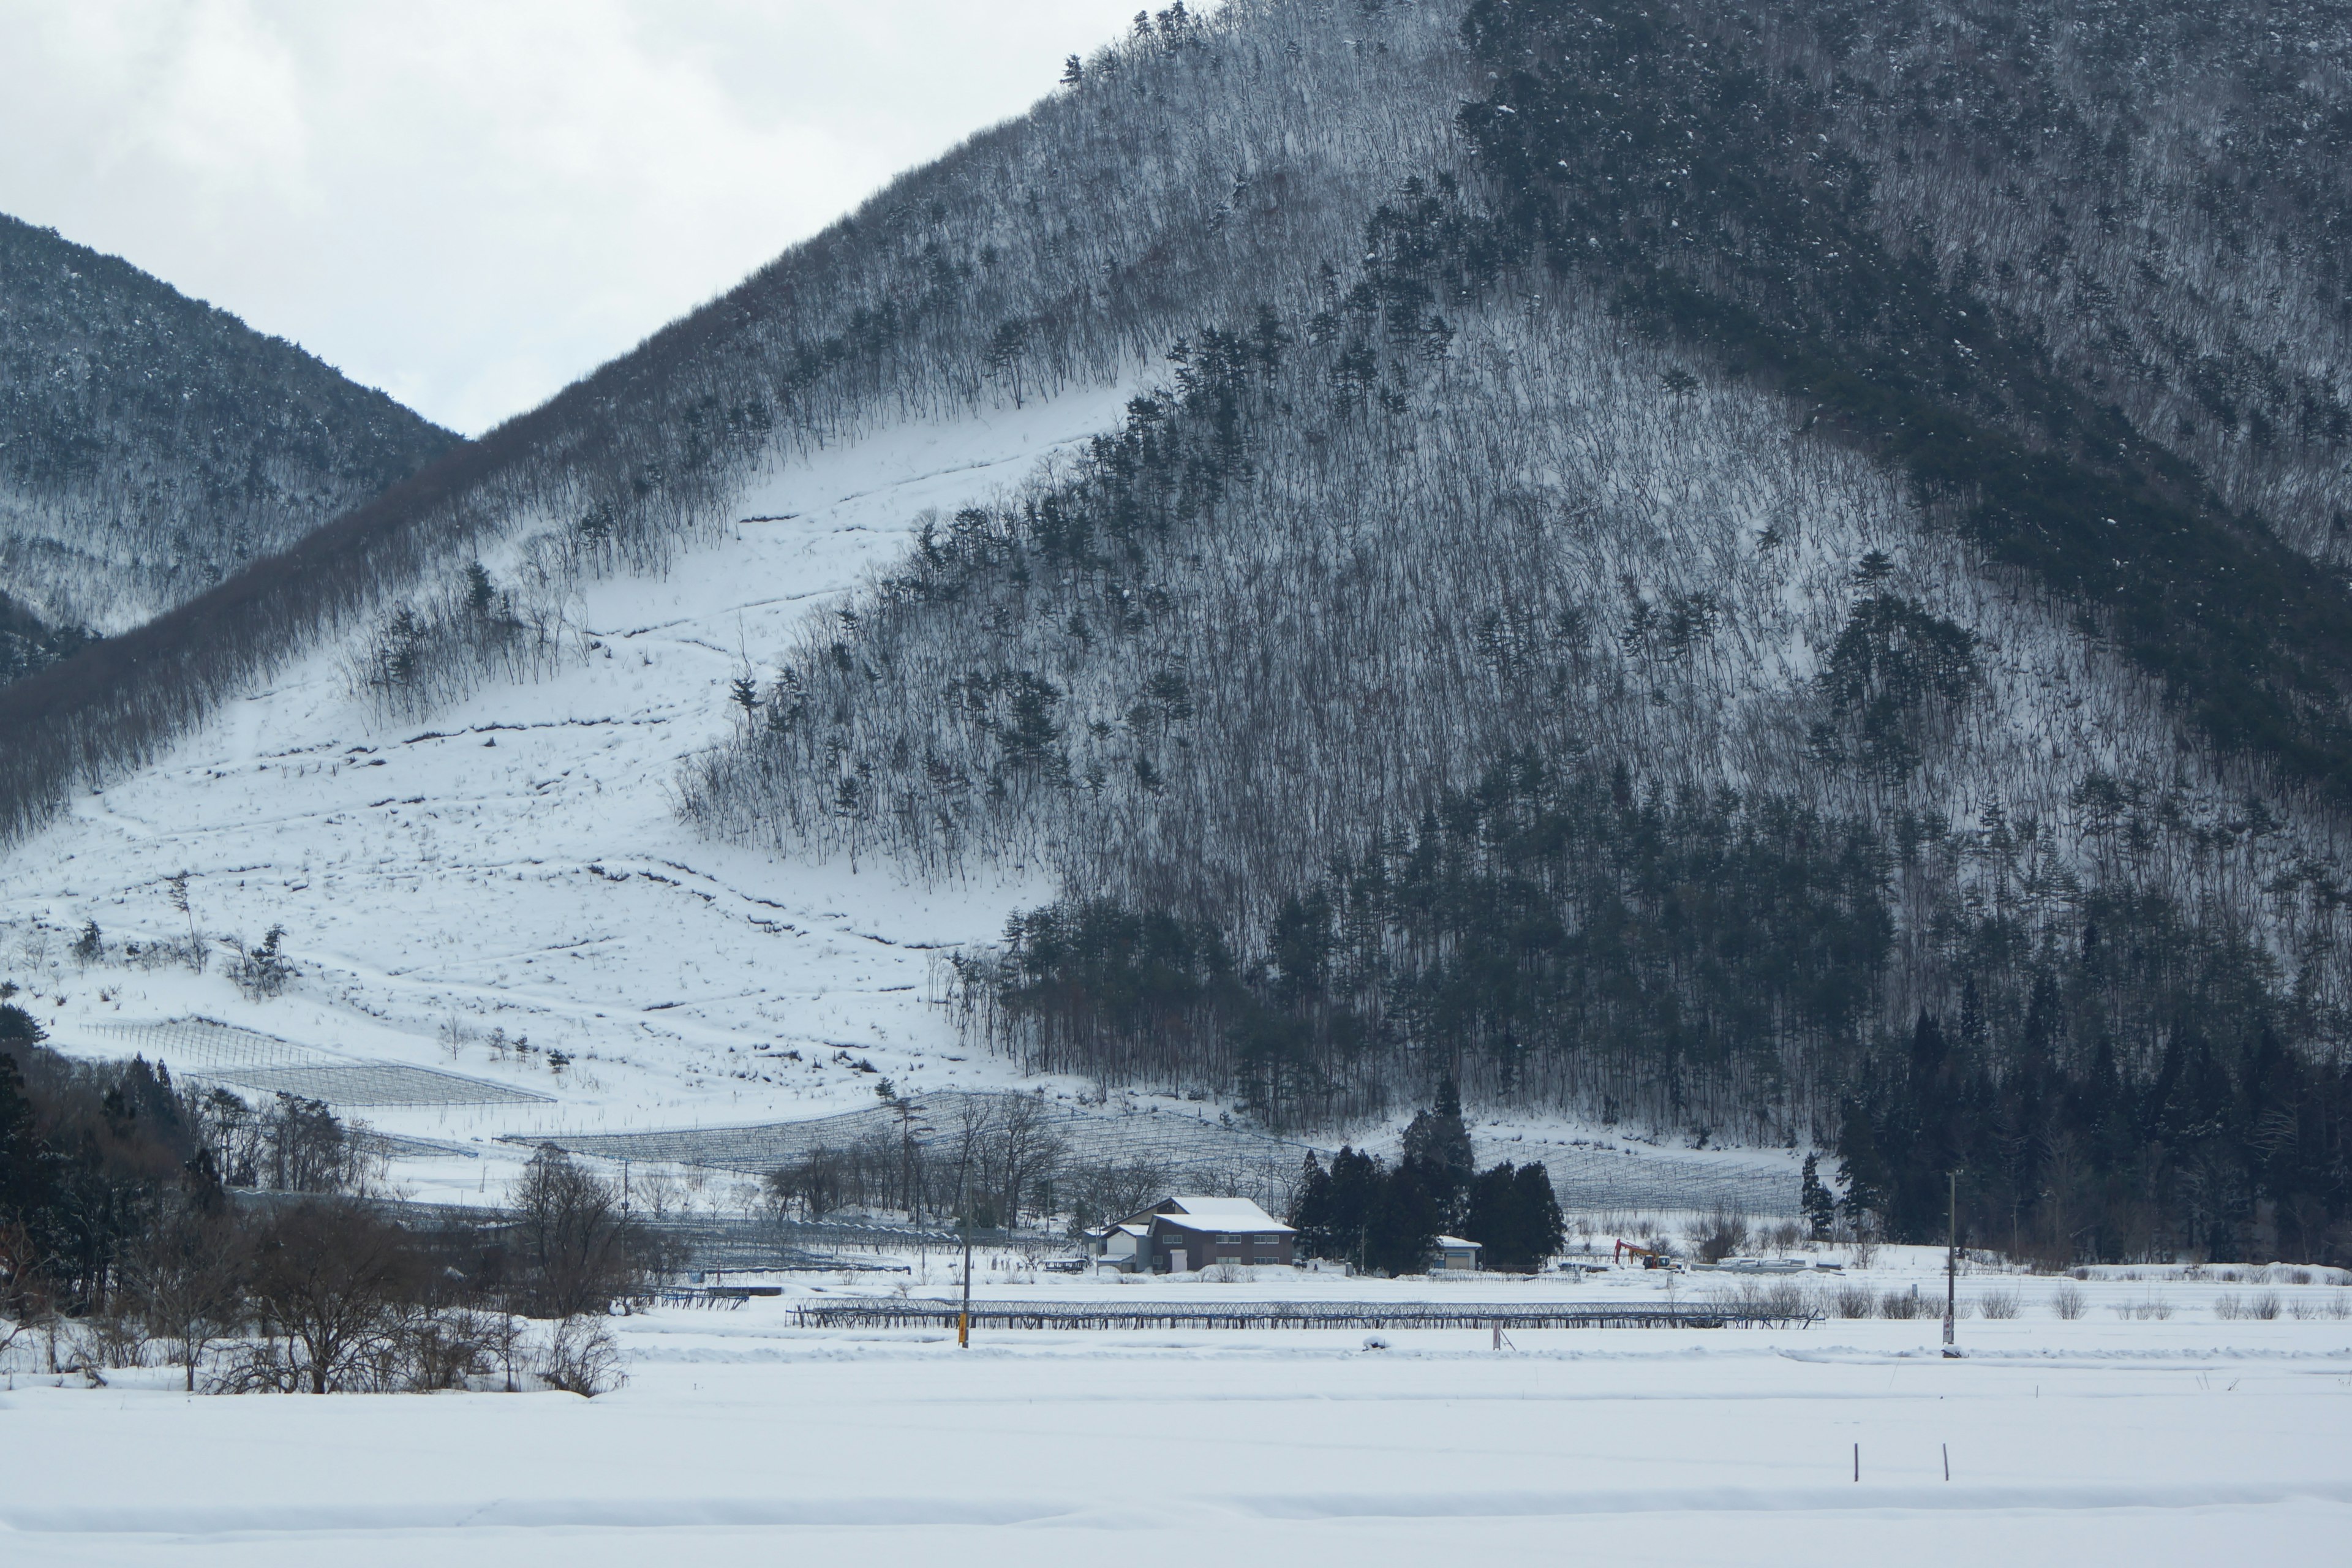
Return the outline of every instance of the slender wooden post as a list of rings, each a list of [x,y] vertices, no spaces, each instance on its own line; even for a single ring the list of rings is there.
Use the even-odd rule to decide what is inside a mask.
[[[968,1348],[971,1308],[971,1217],[967,1202],[963,1217],[963,1267],[961,1307],[959,1317],[959,1348]]]
[[[1957,1186],[1957,1170],[1948,1173],[1948,1286],[1947,1310],[1943,1328],[1943,1342],[1946,1347],[1954,1347],[1956,1341]]]

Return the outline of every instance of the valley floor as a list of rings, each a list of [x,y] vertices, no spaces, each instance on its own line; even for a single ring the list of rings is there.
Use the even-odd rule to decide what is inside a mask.
[[[13,1564],[609,1564],[656,1563],[1400,1563],[1521,1559],[1706,1563],[2330,1561],[2352,1522],[2352,1331],[2334,1318],[2215,1321],[2212,1284],[2164,1285],[2177,1315],[2152,1321],[2109,1310],[2153,1294],[2144,1282],[2093,1281],[2089,1315],[2061,1321],[2046,1310],[2052,1281],[2025,1281],[2022,1317],[1960,1324],[1967,1360],[1942,1359],[1937,1321],[1830,1321],[1805,1331],[1559,1331],[1519,1333],[1500,1352],[1483,1331],[1358,1332],[998,1333],[960,1352],[950,1334],[817,1332],[791,1327],[793,1299],[877,1287],[809,1277],[733,1312],[669,1308],[625,1321],[630,1384],[591,1403],[566,1394],[191,1398],[163,1389],[163,1372],[121,1373],[107,1390],[58,1389],[19,1375],[0,1407],[0,1555]],[[1279,1284],[1109,1286],[995,1280],[988,1293],[1270,1297]],[[1578,1288],[1482,1282],[1462,1299],[1657,1292],[1656,1280],[1603,1279]],[[1360,1282],[1364,1294],[1445,1294],[1431,1281]]]

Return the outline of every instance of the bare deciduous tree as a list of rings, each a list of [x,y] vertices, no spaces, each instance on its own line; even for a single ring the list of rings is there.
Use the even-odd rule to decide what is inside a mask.
[[[415,1288],[419,1266],[410,1234],[359,1202],[314,1197],[281,1209],[262,1225],[254,1243],[251,1284],[254,1303],[266,1324],[286,1339],[292,1375],[313,1394],[326,1394],[364,1365],[392,1328],[391,1312]]]
[[[216,1196],[209,1204],[181,1197],[167,1202],[155,1212],[127,1260],[126,1282],[150,1330],[176,1346],[188,1392],[196,1390],[198,1370],[210,1345],[235,1332],[246,1316],[244,1294],[248,1263],[247,1242],[223,1200]]]
[[[565,1319],[604,1311],[639,1285],[649,1265],[649,1238],[624,1215],[618,1184],[591,1172],[561,1151],[547,1148],[535,1156],[509,1199],[510,1233],[530,1315]]]

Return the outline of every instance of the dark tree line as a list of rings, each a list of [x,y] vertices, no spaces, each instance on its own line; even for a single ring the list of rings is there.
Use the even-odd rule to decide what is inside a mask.
[[[2338,271],[2352,222],[2340,89],[2304,80],[2279,27],[2342,37],[2332,7],[2232,6],[2213,16],[2129,19],[2095,3],[1879,7],[1864,21],[1845,6],[1801,4],[1764,17],[1707,5],[1473,3],[1465,31],[1498,81],[1461,120],[1496,202],[1499,230],[1556,272],[1591,278],[1628,321],[1706,351],[1728,372],[1786,389],[1906,473],[1931,515],[2069,599],[2168,691],[2214,745],[2259,757],[2346,805],[2352,793],[2352,588],[2320,562],[2346,558],[2342,458],[2352,447],[2352,392],[2340,367],[2294,357],[2288,340],[2352,341]],[[2298,258],[2272,298],[2264,338],[2221,326],[2213,301],[2260,226],[2264,244]],[[1965,198],[1991,196],[1999,168],[2013,188],[1992,205],[2047,206],[2056,224],[1989,222]],[[2182,143],[2210,128],[2253,153],[2180,161]],[[2238,233],[2215,249],[2179,231],[2189,212],[2213,213]],[[2069,244],[2076,206],[2118,243]]]
[[[1538,1163],[1516,1167],[1507,1162],[1476,1172],[1457,1096],[1451,1080],[1441,1085],[1435,1107],[1418,1113],[1407,1130],[1401,1157],[1394,1163],[1344,1146],[1326,1167],[1313,1152],[1307,1156],[1290,1218],[1305,1255],[1349,1262],[1358,1268],[1392,1275],[1424,1271],[1439,1236],[1456,1233],[1480,1245],[1482,1267],[1512,1271],[1534,1270],[1559,1250],[1566,1232],[1548,1172]]]
[[[0,686],[68,658],[94,638],[87,627],[75,624],[51,625],[4,593],[0,591]]]
[[[2154,1063],[2127,1066],[2105,1038],[2084,1054],[2070,1034],[2080,1015],[2060,973],[2039,973],[2018,1036],[1997,1042],[1971,996],[1950,1026],[1922,1012],[1905,1047],[1879,1051],[1843,1102],[1836,1132],[1847,1217],[1905,1242],[1931,1243],[1946,1236],[1958,1173],[1957,1212],[1964,1240],[2053,1262],[2201,1257],[2262,1261],[2282,1257],[2339,1264],[2352,1261],[2352,1070],[2292,1052],[2261,1012],[2183,1010]]]
[[[43,1334],[51,1363],[131,1364],[157,1341],[185,1368],[187,1387],[297,1391],[451,1387],[501,1374],[510,1387],[523,1373],[588,1394],[608,1386],[615,1370],[609,1339],[583,1322],[638,1294],[669,1262],[657,1240],[625,1217],[616,1185],[553,1152],[534,1161],[505,1209],[477,1224],[443,1217],[415,1225],[366,1195],[356,1136],[318,1104],[282,1097],[258,1113],[226,1093],[184,1094],[159,1064],[76,1064],[42,1047],[38,1028],[21,1008],[0,1001],[0,1337]],[[531,1339],[523,1319],[554,1320],[563,1327]]]
[[[1486,1098],[1558,1103],[1609,1121],[1744,1142],[1834,1145],[1845,1163],[1850,1213],[1920,1241],[1944,1223],[1944,1172],[1965,1167],[1970,1230],[1981,1242],[2066,1258],[2252,1253],[2281,1246],[2328,1257],[2352,1234],[2352,1101],[2341,1067],[2346,1019],[2284,987],[2263,952],[2149,889],[2057,892],[2020,874],[2008,826],[1973,836],[1911,817],[1886,832],[1765,801],[1636,790],[1626,773],[1522,756],[1334,868],[1331,879],[1286,899],[1260,932],[1081,902],[1019,916],[998,955],[965,961],[974,1008],[999,1045],[1042,1069],[1122,1077],[1189,1071],[1239,1094],[1268,1121],[1307,1124],[1377,1110],[1421,1073],[1455,1074]],[[1990,901],[1963,896],[1938,868],[1954,855],[2007,857]],[[1883,1011],[1887,994],[1920,995],[1954,1030],[1896,1028]]]
[[[1184,1063],[1280,1126],[1374,1111],[1424,1062],[1485,1095],[1572,1106],[1601,1117],[1778,1141],[1801,1124],[1823,1086],[1840,1082],[1874,1018],[1893,938],[1881,847],[1864,831],[1777,801],[1638,793],[1622,767],[1553,766],[1529,754],[1334,861],[1328,879],[1284,899],[1263,932],[1082,902],[1016,917],[1001,956],[965,961],[970,996],[1001,1045],[1040,1070],[1137,1077]]]

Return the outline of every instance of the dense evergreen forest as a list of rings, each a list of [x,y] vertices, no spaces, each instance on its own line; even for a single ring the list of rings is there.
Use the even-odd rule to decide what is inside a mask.
[[[1565,1226],[1549,1175],[1540,1163],[1517,1166],[1507,1161],[1478,1172],[1456,1087],[1450,1079],[1441,1082],[1434,1105],[1417,1113],[1406,1129],[1396,1163],[1344,1145],[1327,1165],[1315,1154],[1307,1155],[1290,1215],[1303,1253],[1390,1275],[1423,1272],[1441,1235],[1455,1235],[1478,1244],[1481,1269],[1532,1273],[1560,1250]]]
[[[7,596],[0,593],[0,685],[12,681],[66,658],[92,639],[88,628],[77,626],[51,626]]]
[[[0,217],[0,592],[58,633],[13,645],[0,658],[0,679],[15,679],[72,650],[75,629],[122,630],[211,586],[254,559],[274,553],[440,456],[457,438],[284,341],[266,336],[125,263],[10,218]]]

